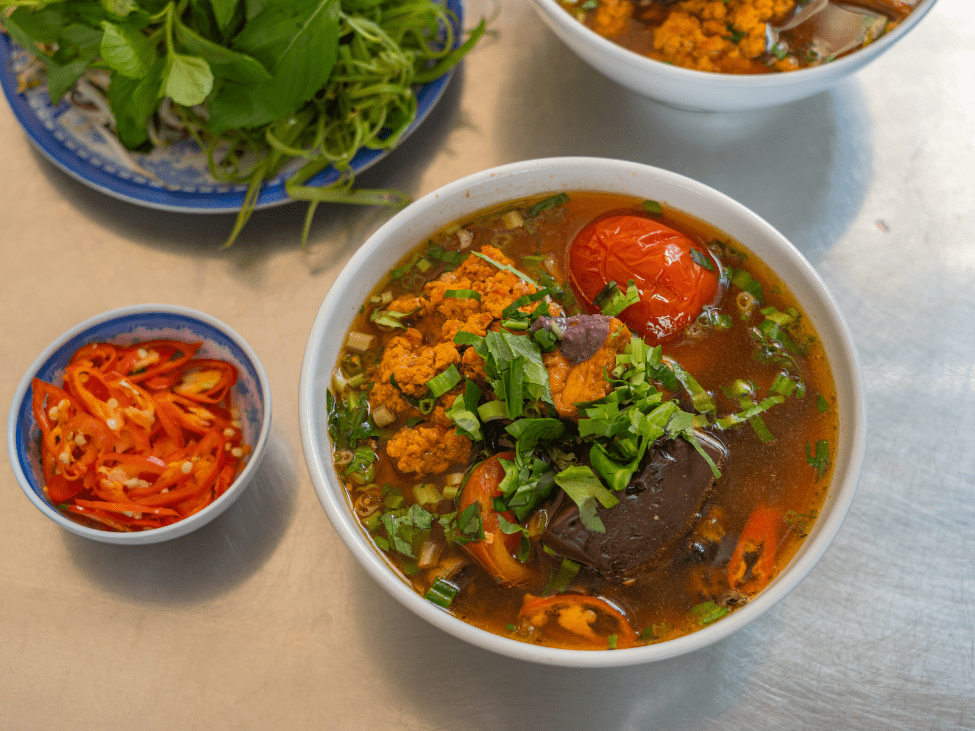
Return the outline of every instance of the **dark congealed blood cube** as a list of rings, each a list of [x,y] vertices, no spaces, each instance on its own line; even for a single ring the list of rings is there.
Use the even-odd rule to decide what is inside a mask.
[[[605,575],[622,573],[643,564],[655,565],[664,564],[692,527],[714,479],[710,466],[691,444],[681,437],[656,443],[650,447],[639,470],[624,491],[615,494],[621,502],[610,508],[597,507],[597,512],[606,529],[605,534],[591,531],[583,525],[576,505],[564,497],[555,507],[555,512],[543,538],[544,542],[557,553],[588,566]],[[725,450],[720,442],[704,433],[698,433],[698,441],[719,467],[725,456]]]

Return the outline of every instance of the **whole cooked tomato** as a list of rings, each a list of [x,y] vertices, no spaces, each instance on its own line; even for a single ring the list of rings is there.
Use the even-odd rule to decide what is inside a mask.
[[[653,345],[673,338],[695,319],[706,305],[714,301],[718,291],[717,265],[704,248],[693,244],[687,236],[653,219],[636,215],[614,215],[591,222],[576,236],[569,248],[569,278],[578,294],[590,309],[599,309],[593,302],[609,282],[613,281],[623,290],[631,279],[638,289],[640,301],[628,307],[618,316],[627,326]]]

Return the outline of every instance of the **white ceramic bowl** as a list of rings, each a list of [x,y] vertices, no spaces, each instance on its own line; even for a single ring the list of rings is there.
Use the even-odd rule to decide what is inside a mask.
[[[699,111],[737,111],[770,107],[805,98],[828,89],[844,78],[854,73],[889,49],[915,27],[933,6],[936,0],[921,0],[913,12],[893,31],[863,49],[821,66],[785,73],[738,75],[702,72],[660,62],[628,50],[590,30],[564,10],[556,0],[530,0],[542,19],[563,42],[584,61],[614,81],[642,95],[678,108]]]
[[[311,331],[301,371],[299,399],[301,436],[307,465],[320,500],[335,529],[366,571],[400,602],[431,623],[472,644],[516,658],[556,665],[584,667],[627,665],[665,659],[710,645],[756,619],[789,593],[810,571],[835,537],[854,497],[865,449],[865,394],[859,362],[848,328],[820,277],[797,249],[767,223],[730,198],[702,184],[664,170],[630,162],[591,158],[555,158],[515,163],[469,176],[427,195],[396,215],[365,242],[337,277],[321,307]],[[836,383],[840,424],[832,486],[817,523],[793,559],[771,584],[746,605],[719,621],[687,636],[657,644],[624,650],[588,652],[539,647],[486,632],[459,620],[423,598],[392,571],[354,517],[344,489],[333,468],[327,428],[326,394],[346,333],[362,303],[391,266],[425,238],[455,220],[498,203],[539,193],[586,190],[629,194],[660,201],[709,222],[750,249],[777,272],[796,297],[824,343]]]
[[[7,447],[12,467],[25,494],[44,515],[72,533],[101,542],[132,545],[155,543],[182,536],[210,522],[230,506],[250,483],[266,448],[271,422],[271,393],[266,373],[256,353],[239,334],[222,322],[202,312],[176,305],[146,304],[112,310],[88,319],[61,335],[32,364],[16,390],[8,418]],[[169,526],[137,532],[123,533],[85,527],[71,520],[54,508],[44,493],[39,441],[40,432],[33,416],[31,383],[34,377],[61,386],[64,368],[78,347],[93,342],[128,344],[152,339],[175,339],[189,342],[204,341],[197,356],[221,359],[238,367],[238,381],[233,390],[232,400],[243,420],[243,442],[253,447],[247,463],[224,494],[204,509]]]

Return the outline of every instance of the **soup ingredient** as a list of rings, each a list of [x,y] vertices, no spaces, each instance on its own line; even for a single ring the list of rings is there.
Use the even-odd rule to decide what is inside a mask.
[[[518,617],[529,626],[525,629],[528,633],[550,627],[550,622],[557,626],[556,631],[550,633],[556,638],[559,634],[570,635],[569,640],[563,640],[564,644],[582,646],[588,649],[621,649],[633,647],[638,637],[623,613],[606,601],[597,597],[578,594],[561,594],[549,597],[535,597],[527,593]]]
[[[505,474],[505,469],[500,460],[513,460],[514,453],[506,452],[491,457],[475,467],[465,485],[458,503],[461,530],[469,534],[476,532],[466,528],[470,520],[480,523],[480,531],[474,535],[474,540],[462,546],[480,565],[500,582],[508,586],[526,584],[532,575],[512,554],[517,548],[520,538],[515,534],[507,535],[500,530],[501,518],[512,524],[517,520],[510,511],[499,512],[494,509],[493,500],[501,495],[499,486]]]
[[[718,292],[717,268],[703,247],[696,248],[688,237],[649,217],[629,215],[616,215],[596,220],[576,235],[569,248],[569,278],[581,298],[590,308],[601,308],[600,296],[613,284],[634,283],[639,300],[625,308],[619,316],[632,329],[654,346],[679,334],[699,315],[703,307],[714,300]]]
[[[610,508],[596,508],[605,531],[593,531],[582,523],[577,506],[567,501],[556,502],[551,511],[552,517],[542,541],[560,555],[568,557],[605,575],[620,574],[641,565],[658,565],[672,554],[676,544],[684,538],[693,524],[715,480],[710,464],[684,439],[672,439],[656,443],[651,447],[646,461],[628,482],[618,504]],[[715,464],[720,466],[725,456],[725,448],[717,439],[702,433],[696,436]]]
[[[747,520],[729,563],[728,578],[730,587],[737,590],[747,588],[752,591],[757,591],[764,587],[772,577],[774,569],[774,560],[780,533],[784,522],[781,511],[763,506],[758,506],[752,513]]]
[[[227,490],[250,451],[233,410],[230,391],[237,380],[236,368],[225,361],[193,357],[203,344],[158,340],[122,346],[105,343],[88,344],[76,351],[65,370],[63,388],[35,379],[32,383],[32,411],[41,432],[41,455],[46,494],[60,511],[88,525],[114,531],[146,530],[172,524],[206,507]]]
[[[827,493],[830,443],[836,432],[835,396],[823,350],[781,280],[720,231],[662,205],[627,196],[571,191],[505,203],[452,224],[410,253],[365,303],[333,377],[328,406],[336,469],[363,528],[419,594],[475,626],[526,642],[584,650],[618,649],[678,637],[720,620],[759,592],[793,556]],[[622,218],[619,243],[607,234],[603,253],[641,246],[639,231],[683,244],[656,261],[678,264],[687,286],[706,293],[683,327],[655,346],[636,333],[647,324],[628,315],[642,305],[632,266],[621,269],[629,280],[609,279],[590,303],[572,287],[572,245],[612,218]],[[375,348],[367,352],[353,346],[367,338]],[[580,303],[599,312],[578,313]]]
[[[286,171],[288,196],[310,202],[303,241],[318,202],[399,205],[409,202],[403,193],[383,190],[354,190],[350,163],[360,148],[392,149],[416,118],[417,103],[414,86],[435,80],[451,69],[475,44],[486,28],[483,20],[460,45],[456,37],[454,14],[441,4],[427,0],[305,0],[182,2],[143,0],[110,3],[99,0],[3,1],[0,7],[14,10],[1,19],[7,32],[43,66],[53,104],[75,89],[112,113],[105,123],[128,150],[142,149],[192,137],[207,154],[211,173],[220,182],[249,184],[247,195],[226,245],[231,245],[252,213],[263,183]],[[331,164],[342,176],[326,188],[307,187],[304,183]]]
[[[842,19],[851,29],[839,32],[821,18],[835,9],[831,0],[694,0],[560,0],[562,6],[597,33],[628,49],[666,63],[706,72],[745,74],[790,71],[831,61],[840,54],[867,45],[891,30],[912,11],[916,3],[903,0],[848,0],[834,4],[850,11]],[[844,38],[842,47],[833,47],[830,41],[834,35]]]

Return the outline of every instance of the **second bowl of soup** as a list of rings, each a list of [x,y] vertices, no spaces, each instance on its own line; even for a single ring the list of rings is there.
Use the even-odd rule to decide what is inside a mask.
[[[403,604],[436,625],[481,647],[532,661],[579,666],[621,665],[670,657],[714,643],[762,614],[804,578],[835,536],[852,500],[863,457],[864,407],[859,364],[844,321],[815,271],[790,243],[743,207],[703,185],[655,168],[614,160],[563,158],[519,163],[478,174],[445,187],[410,206],[373,235],[345,267],[323,303],[306,348],[300,387],[301,428],[306,459],[316,490],[334,527],[366,570]]]

